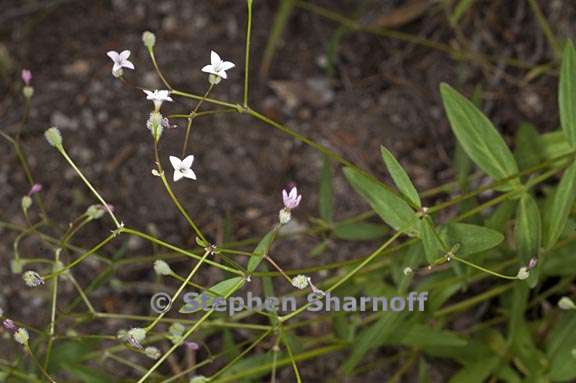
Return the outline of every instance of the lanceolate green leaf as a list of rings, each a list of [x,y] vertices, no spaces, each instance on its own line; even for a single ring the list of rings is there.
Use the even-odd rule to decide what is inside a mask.
[[[421,229],[420,228],[421,237],[425,252],[426,259],[428,263],[432,264],[436,259],[442,256],[442,244],[440,241],[439,236],[437,232],[435,232],[436,229],[432,221],[428,216],[419,221]]]
[[[421,202],[417,191],[406,172],[390,151],[383,146],[381,146],[381,154],[387,168],[395,184],[403,195],[416,207],[421,207]]]
[[[510,150],[501,136],[487,117],[471,102],[447,84],[441,84],[441,92],[445,109],[453,131],[463,148],[473,161],[486,173],[496,179],[503,179],[517,174],[518,170],[515,160]],[[511,189],[516,181],[501,188],[505,190]]]
[[[266,234],[259,243],[253,252],[258,256],[251,256],[248,263],[247,270],[250,272],[254,272],[268,252],[276,235],[276,230],[272,230]]]
[[[537,256],[541,243],[541,221],[539,209],[537,203],[530,194],[527,193],[522,196],[518,205],[516,220],[515,235],[518,254],[524,263],[526,263],[533,257]]]
[[[499,245],[504,240],[504,236],[498,231],[476,225],[460,223],[450,223],[442,227],[441,235],[446,244],[451,247],[455,245],[459,245],[456,255],[460,256],[465,256],[486,251]]]
[[[351,167],[347,167],[343,170],[347,179],[356,191],[366,199],[371,206],[376,212],[385,222],[396,230],[411,233],[417,232],[416,224],[417,220],[414,210],[410,207],[406,201],[389,190],[377,181],[363,174],[359,171]]]
[[[211,287],[205,292],[206,296],[214,298],[219,297],[224,297],[224,298],[229,296],[244,285],[244,277],[234,277],[229,279],[224,280]],[[192,313],[196,311],[201,308],[201,298],[197,297],[193,302],[187,302],[180,308],[179,313]]]
[[[559,86],[559,101],[560,119],[561,127],[572,147],[576,147],[576,52],[572,42],[569,40],[565,46],[561,68]]]
[[[565,172],[555,192],[550,208],[547,212],[545,232],[545,248],[549,249],[557,242],[564,230],[572,207],[576,197],[576,162],[574,162]]]

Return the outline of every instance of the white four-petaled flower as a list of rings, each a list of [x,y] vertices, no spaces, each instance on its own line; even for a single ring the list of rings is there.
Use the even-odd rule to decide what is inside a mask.
[[[120,53],[115,51],[111,51],[107,52],[107,54],[113,62],[113,67],[112,72],[115,76],[117,75],[121,75],[122,68],[135,69],[135,68],[132,62],[128,60],[131,53],[129,50],[125,50]]]
[[[157,90],[151,91],[144,89],[143,90],[144,92],[147,96],[147,100],[152,100],[155,106],[155,110],[158,112],[163,102],[166,101],[172,102],[173,100],[169,95],[169,91],[167,90]]]
[[[302,195],[298,195],[297,189],[294,185],[289,193],[285,190],[282,191],[283,201],[285,208],[289,210],[295,209],[299,205],[302,198]]]
[[[226,71],[236,66],[233,63],[228,61],[223,61],[217,53],[211,50],[211,64],[207,65],[202,68],[202,71],[208,73],[221,77],[221,78],[226,79],[227,77]]]
[[[172,156],[169,157],[171,163],[174,169],[174,173],[173,180],[177,181],[184,177],[191,179],[196,180],[196,176],[194,172],[191,168],[194,160],[194,155],[189,155],[181,161],[178,157]]]

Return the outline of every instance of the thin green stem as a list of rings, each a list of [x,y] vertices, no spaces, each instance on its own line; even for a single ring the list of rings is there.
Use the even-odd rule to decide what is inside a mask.
[[[118,220],[112,211],[109,205],[101,196],[91,184],[83,174],[79,168],[77,167],[73,161],[68,155],[64,148],[62,146],[58,148],[60,152],[70,165],[76,172],[80,177],[86,185],[98,199],[106,210],[113,220],[115,224],[118,229],[122,227],[122,224]]]
[[[186,128],[185,139],[182,148],[182,158],[184,158],[186,153],[186,151],[188,144],[192,123],[195,117],[198,116],[198,111],[200,107],[206,99],[208,95],[211,91],[213,88],[214,84],[210,82],[208,89],[202,98],[199,100],[194,109],[190,114],[190,116],[188,119],[187,130]]]
[[[244,89],[243,106],[248,109],[249,84],[250,57],[250,45],[251,41],[252,21],[252,10],[253,0],[247,0],[247,7],[248,15],[246,32],[245,53],[245,62],[244,85]]]

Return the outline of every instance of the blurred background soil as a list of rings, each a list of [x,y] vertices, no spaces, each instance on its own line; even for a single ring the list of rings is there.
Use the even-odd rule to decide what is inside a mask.
[[[480,85],[484,110],[507,137],[512,137],[521,121],[532,121],[541,132],[557,128],[555,52],[527,0],[476,1],[454,26],[449,23],[447,9],[454,9],[456,1],[396,0],[326,0],[309,2],[351,19],[365,30],[354,30],[299,5],[293,10],[267,73],[262,70],[263,55],[280,2],[255,0],[250,95],[251,107],[326,146],[374,174],[386,179],[378,148],[384,143],[401,161],[422,191],[453,179],[452,161],[454,142],[438,96],[438,83],[445,81],[469,96]],[[141,41],[142,32],[149,29],[157,34],[156,54],[160,66],[174,88],[202,95],[207,87],[207,76],[199,70],[209,62],[210,49],[237,65],[211,96],[234,102],[242,100],[245,31],[245,2],[240,0],[66,1],[0,0],[0,130],[15,133],[23,113],[20,70],[28,67],[33,73],[34,94],[30,118],[22,134],[23,145],[52,217],[64,227],[96,200],[41,134],[50,126],[59,126],[70,154],[127,225],[147,230],[151,222],[165,240],[191,247],[195,238],[165,193],[159,179],[151,175],[153,156],[150,133],[144,128],[152,105],[140,91],[124,85],[112,76],[107,50],[131,50],[136,71],[125,71],[128,81],[144,88],[163,88]],[[317,151],[247,116],[229,113],[195,119],[190,147],[198,182],[181,181],[173,188],[200,227],[217,241],[262,236],[276,220],[281,203],[280,190],[290,182],[296,183],[304,198],[295,215],[302,226],[318,214],[318,188],[322,157]],[[0,219],[23,225],[19,201],[29,187],[11,147],[4,140],[0,144]],[[8,269],[14,233],[2,229],[0,248],[0,306],[20,320],[29,317],[44,300],[18,287]],[[316,241],[309,237],[278,247],[274,257],[288,269],[359,257],[373,247],[369,244],[335,244],[319,257],[307,256]],[[558,41],[576,37],[576,2],[565,0],[539,0],[538,4]],[[367,209],[335,169],[336,219]],[[173,119],[178,128],[167,130],[161,140],[162,161],[169,169],[168,154],[179,153],[186,121]],[[75,242],[88,247],[103,238],[111,226],[103,219],[82,231]],[[309,381],[319,381],[336,369],[336,356],[324,363],[306,362],[304,372]],[[179,99],[163,107],[163,113],[188,113],[196,102]],[[32,240],[22,244],[24,256],[50,256],[40,243]],[[124,244],[132,255],[147,255],[151,247],[137,239]],[[121,279],[137,281],[150,273],[150,264],[125,275]],[[129,302],[142,306],[134,292],[123,297]],[[226,221],[232,222],[232,236],[226,235]],[[126,302],[109,302],[112,311]],[[88,265],[83,271],[88,279],[92,272]],[[31,305],[20,304],[34,297]],[[110,251],[123,245],[115,242]]]

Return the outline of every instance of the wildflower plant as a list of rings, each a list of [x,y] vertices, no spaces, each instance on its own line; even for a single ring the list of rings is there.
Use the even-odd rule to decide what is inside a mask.
[[[382,145],[379,156],[393,183],[393,187],[330,149],[253,109],[249,103],[252,12],[252,0],[247,1],[246,41],[243,74],[243,100],[232,102],[208,97],[216,85],[222,88],[242,74],[235,64],[210,51],[210,63],[197,70],[209,74],[206,88],[197,93],[175,89],[161,70],[153,51],[163,41],[148,30],[141,36],[148,56],[165,89],[144,91],[143,108],[146,112],[153,157],[144,160],[187,225],[189,238],[196,237],[196,246],[172,243],[123,219],[124,207],[110,205],[67,151],[67,137],[56,127],[46,127],[45,138],[93,198],[86,210],[68,226],[52,222],[41,185],[36,182],[18,135],[0,134],[15,150],[29,183],[20,200],[25,224],[1,222],[2,227],[17,233],[12,260],[5,260],[24,285],[51,297],[45,329],[12,319],[8,306],[0,311],[4,329],[32,363],[19,365],[16,353],[13,361],[0,361],[0,372],[20,381],[64,381],[69,374],[120,382],[125,378],[93,368],[95,362],[113,361],[131,370],[129,381],[143,382],[180,381],[203,382],[278,381],[279,370],[287,368],[291,381],[302,382],[301,365],[311,360],[339,355],[338,381],[363,372],[363,361],[373,360],[379,348],[391,348],[401,363],[395,374],[399,380],[406,371],[417,367],[425,382],[432,358],[452,359],[459,368],[451,381],[571,381],[576,379],[576,315],[573,300],[566,295],[547,305],[548,297],[566,292],[576,276],[573,209],[576,195],[576,52],[571,42],[567,42],[560,65],[559,92],[560,130],[542,135],[532,128],[519,130],[519,141],[531,140],[542,147],[538,163],[528,161],[532,154],[520,145],[513,150],[477,104],[446,83],[439,89],[447,119],[458,142],[456,167],[461,170],[458,180],[428,191],[419,191],[393,153]],[[230,111],[262,123],[317,150],[324,163],[318,189],[292,186],[275,194],[279,212],[269,230],[258,238],[235,243],[213,242],[212,226],[200,226],[185,205],[195,195],[178,195],[173,183],[184,179],[202,182],[204,165],[190,153],[190,132],[194,119]],[[376,293],[391,295],[409,291],[430,292],[431,300],[424,313],[327,313],[305,314],[313,302],[302,303],[290,313],[274,309],[226,316],[215,307],[218,299],[230,298],[257,284],[268,298],[277,290],[296,298],[312,293],[316,298]],[[110,311],[95,302],[94,289],[107,282],[112,290],[122,284],[109,278],[123,265],[147,262],[158,291],[172,284],[164,309],[141,315]],[[303,269],[288,269],[290,255],[275,251],[279,243],[300,234],[286,235],[284,231],[301,214],[300,205],[314,200],[313,194],[319,194],[319,215],[305,234],[321,239],[319,251],[334,243],[364,241],[375,246],[369,254],[354,254],[346,261],[313,262]],[[370,211],[338,221],[333,215],[332,168],[336,167]],[[105,256],[110,245],[136,236],[165,253],[121,260]],[[492,320],[461,332],[453,325],[458,315],[485,302],[499,305]],[[175,153],[164,150],[162,133],[172,118],[184,120],[181,151]],[[127,50],[108,52],[114,77],[123,77],[125,68],[139,76]],[[34,258],[19,252],[22,237],[37,237],[50,252],[49,258]],[[107,229],[96,243],[76,243],[77,233],[97,219]],[[88,281],[79,278],[81,267],[90,269],[89,258],[107,264],[105,274]],[[213,304],[208,310],[193,310],[198,298],[179,305],[189,290],[205,294]],[[122,322],[123,328],[116,334],[90,333],[98,321]],[[179,114],[162,116],[163,102],[193,106]],[[550,312],[549,322],[525,314],[539,307]],[[206,286],[198,282],[200,274],[219,275],[218,281]],[[184,369],[166,367],[179,363],[179,357],[196,361]],[[491,183],[472,190],[472,180],[487,176]],[[22,71],[23,86],[31,88],[32,73]],[[77,292],[78,299],[67,302],[62,290]],[[69,350],[81,350],[81,354],[65,364],[61,358],[75,354]],[[310,335],[321,327],[330,328],[324,336]],[[97,346],[83,341],[91,338],[108,342]],[[479,198],[482,191],[494,192],[489,200]],[[34,92],[27,90],[24,102],[30,104]],[[450,208],[459,211],[454,215],[439,214]]]

